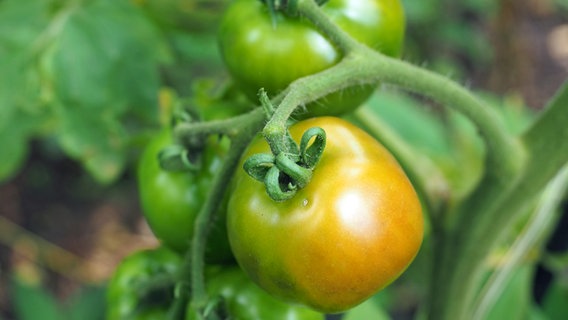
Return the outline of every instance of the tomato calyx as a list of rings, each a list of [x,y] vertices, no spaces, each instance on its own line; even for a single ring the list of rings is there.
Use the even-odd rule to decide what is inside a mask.
[[[175,144],[164,148],[158,155],[159,159],[160,167],[165,170],[170,171],[197,171],[201,166],[200,157],[193,152],[178,144]]]
[[[201,167],[201,155],[205,148],[206,135],[202,134],[197,134],[186,137],[181,141],[174,139],[171,144],[163,148],[158,155],[159,164],[162,170],[179,172],[184,171],[198,171]],[[180,104],[175,106],[171,114],[171,121],[170,125],[172,128],[181,123],[197,123],[201,121],[201,117],[195,106],[185,106]]]
[[[244,163],[243,168],[251,177],[265,184],[268,195],[275,201],[284,201],[292,198],[298,190],[306,186],[309,182],[312,176],[312,172],[315,168],[321,157],[325,148],[326,142],[326,133],[321,127],[312,127],[304,132],[299,145],[293,140],[288,131],[285,135],[287,150],[274,150],[275,155],[266,153],[256,154],[248,158]]]

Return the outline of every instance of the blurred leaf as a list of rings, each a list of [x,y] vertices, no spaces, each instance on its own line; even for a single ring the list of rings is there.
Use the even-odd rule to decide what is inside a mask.
[[[536,113],[527,106],[519,95],[514,95],[500,96],[487,92],[482,92],[477,95],[501,115],[501,118],[508,131],[513,134],[518,135],[525,131],[535,118]]]
[[[32,0],[23,2],[11,0],[7,0],[0,3],[0,58],[0,68],[2,75],[0,79],[0,131],[8,124],[13,123],[12,116],[16,113],[18,108],[30,109],[38,104],[40,93],[38,76],[34,71],[34,61],[32,53],[36,37],[45,27],[48,21],[46,1]]]
[[[529,312],[530,311],[533,274],[533,268],[527,265],[519,267],[512,272],[510,280],[500,295],[498,295],[493,306],[489,311],[487,315],[484,319],[489,320],[503,320],[501,319],[513,320],[517,319],[521,320],[526,319]]]
[[[231,0],[210,0],[206,1],[192,0],[146,0],[144,1],[134,1],[141,7],[159,23],[165,27],[182,29],[186,31],[195,32],[206,32],[214,31],[219,21],[224,9]]]
[[[0,2],[0,47],[8,52],[15,49],[26,47],[33,43],[38,33],[44,29],[49,17],[49,1],[39,0],[29,0],[25,1],[13,0],[5,0]]]
[[[86,287],[73,296],[67,304],[70,307],[66,308],[69,312],[69,319],[74,320],[100,320],[104,319],[105,309],[106,305],[105,298],[105,287]]]
[[[69,17],[54,46],[49,52],[49,60],[44,65],[44,71],[53,82],[58,99],[56,110],[61,120],[59,135],[63,149],[72,157],[82,161],[87,170],[99,181],[105,183],[113,181],[123,169],[126,159],[127,122],[121,122],[125,117],[130,121],[134,118],[157,123],[157,99],[159,87],[158,64],[166,58],[166,50],[154,27],[146,20],[136,7],[126,1],[96,0],[76,8]]]
[[[533,304],[531,307],[529,314],[527,317],[528,320],[550,320],[542,310],[537,305]]]
[[[556,277],[547,291],[543,299],[542,306],[542,310],[545,315],[550,319],[564,319],[568,313],[568,283],[560,278]]]
[[[558,252],[550,253],[550,252],[545,256],[544,261],[544,263],[547,268],[548,269],[556,273],[562,272],[564,270],[568,269],[568,252],[564,252],[556,253]]]
[[[350,310],[346,313],[342,320],[359,320],[364,319],[383,320],[387,320],[391,319],[389,315],[382,309],[374,299],[370,299]]]
[[[41,287],[27,284],[20,280],[14,278],[11,283],[11,288],[14,305],[14,311],[18,319],[23,320],[59,320],[64,319],[63,313],[59,308],[56,301],[46,290]]]
[[[101,182],[109,182],[116,178],[124,166],[128,135],[133,130],[157,123],[157,98],[160,82],[159,67],[169,59],[169,50],[155,26],[129,1],[98,0],[86,1],[32,0],[27,1],[5,0],[0,5],[0,71],[0,123],[1,143],[11,151],[0,156],[0,180],[16,172],[24,159],[27,141],[31,134],[46,136],[57,135],[63,149],[69,156],[82,161],[85,167]],[[29,125],[27,118],[43,120]]]
[[[568,10],[568,0],[555,0],[555,2],[559,7],[565,9],[563,10]]]
[[[429,110],[415,100],[410,98],[403,94],[386,90],[379,90],[366,104],[401,136],[405,140],[420,150],[428,154],[433,155],[450,154],[450,149],[449,141],[445,135],[445,129],[438,115]]]
[[[410,21],[414,23],[423,23],[428,22],[434,20],[439,16],[440,12],[441,0],[425,0],[421,1],[403,0],[403,4],[407,18]]]
[[[112,182],[122,170],[126,160],[125,155],[126,134],[120,122],[111,115],[103,113],[96,113],[89,115],[85,109],[77,108],[71,108],[66,110],[62,110],[61,116],[61,126],[59,134],[59,138],[61,145],[65,151],[72,157],[82,161],[88,171],[99,181],[103,183]]]
[[[3,152],[0,152],[0,183],[10,178],[21,166],[23,164],[27,154],[28,148],[28,139],[37,126],[41,121],[41,119],[27,116],[18,112],[13,118],[13,121],[8,125],[3,128],[0,128],[0,138],[1,136],[0,147]]]
[[[40,89],[37,74],[30,70],[30,66],[26,66],[25,52],[18,50],[14,51],[0,59],[0,68],[2,75],[0,79],[0,145],[2,149],[0,153],[0,182],[8,179],[18,171],[26,157],[28,139],[34,134],[38,132],[47,120],[45,116],[46,110],[42,110],[39,95]]]
[[[474,65],[483,65],[489,62],[491,58],[492,48],[490,44],[485,37],[484,33],[480,30],[475,28],[470,24],[464,24],[464,20],[450,21],[452,20],[446,22],[442,28],[440,28],[438,36],[440,43],[451,44],[452,50],[458,53],[467,53],[468,57],[473,60]]]
[[[123,1],[98,0],[91,2],[73,12],[59,37],[52,56],[53,62],[52,69],[47,71],[51,73],[58,95],[66,108],[81,106],[96,109],[91,111],[113,108],[115,113],[124,112],[128,106],[154,115],[159,85],[158,62],[165,59],[164,47],[152,26],[142,17],[136,8]]]
[[[483,13],[488,14],[494,13],[497,9],[499,5],[499,1],[489,0],[467,0],[463,2],[468,9],[474,10],[479,13]]]

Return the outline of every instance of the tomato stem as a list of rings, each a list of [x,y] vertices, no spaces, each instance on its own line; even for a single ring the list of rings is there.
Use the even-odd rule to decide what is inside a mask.
[[[316,27],[327,36],[330,40],[336,44],[344,55],[345,55],[354,50],[362,45],[340,28],[335,25],[321,9],[319,4],[313,0],[296,0],[296,10],[298,14],[305,17],[309,20],[313,22]]]
[[[183,137],[193,137],[199,135],[203,135],[222,134],[230,137],[234,137],[240,134],[240,125],[253,114],[256,116],[262,110],[256,109],[248,113],[227,119],[219,120],[215,120],[204,122],[182,122],[176,125],[173,133],[183,141]]]
[[[217,121],[209,122],[210,127],[206,124],[194,124],[182,126],[182,129],[176,128],[176,134],[181,136],[193,133],[199,129],[216,129],[210,132],[218,132],[219,124],[231,122],[233,128],[224,132],[231,137],[231,147],[218,173],[213,180],[211,189],[206,200],[196,218],[194,229],[194,235],[192,239],[190,249],[186,253],[183,265],[180,273],[178,282],[179,286],[175,301],[170,311],[170,319],[179,320],[185,317],[184,311],[190,299],[193,307],[200,313],[207,304],[207,294],[205,288],[204,269],[205,263],[204,259],[207,237],[211,223],[224,195],[242,154],[252,139],[261,129],[265,120],[265,114],[260,107],[247,114],[235,117],[225,121]],[[198,128],[190,128],[194,125]]]

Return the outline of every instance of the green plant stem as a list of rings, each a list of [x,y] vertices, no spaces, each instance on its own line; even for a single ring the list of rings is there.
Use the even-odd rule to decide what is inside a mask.
[[[375,84],[382,82],[393,84],[428,97],[467,116],[477,127],[487,146],[487,162],[488,174],[493,180],[506,184],[519,172],[524,156],[524,151],[519,141],[508,134],[495,112],[463,87],[447,78],[397,59],[391,58],[358,43],[333,23],[313,0],[298,0],[298,13],[308,19],[329,38],[346,52],[346,56],[335,66],[317,74],[298,79],[289,86],[281,103],[263,131],[265,136],[270,144],[278,147],[283,145],[286,121],[297,107],[309,103],[330,93],[356,85]]]
[[[357,73],[353,73],[353,68],[360,68],[360,66],[347,57],[336,65],[319,73],[301,78],[291,83],[283,93],[281,102],[280,102],[270,120],[263,129],[263,134],[270,146],[272,151],[275,155],[286,149],[286,137],[287,121],[298,107],[305,105],[336,91],[350,87],[356,80]]]
[[[313,0],[297,0],[296,9],[297,13],[311,21],[316,26],[318,30],[324,33],[340,50],[343,55],[345,55],[359,47],[365,46],[357,41],[331,21],[321,9],[319,4]]]
[[[233,126],[232,132],[223,132],[231,135],[231,147],[222,166],[213,181],[208,197],[196,218],[193,237],[190,248],[187,252],[181,270],[175,302],[170,311],[170,319],[175,320],[184,319],[184,312],[190,299],[192,307],[199,312],[207,305],[207,295],[205,287],[204,270],[205,263],[204,258],[207,237],[213,216],[221,202],[224,195],[242,154],[250,142],[261,129],[265,121],[265,114],[260,107],[244,115],[226,120],[225,124]],[[184,125],[176,134],[182,135],[187,134],[191,135],[197,132]],[[197,126],[208,130],[206,124]]]
[[[242,122],[249,118],[251,114],[244,114],[229,119],[221,120],[216,120],[204,122],[188,123],[181,123],[176,125],[174,129],[174,134],[179,137],[190,137],[198,135],[205,135],[220,134],[232,137],[236,136],[240,133],[240,129]],[[255,114],[260,112],[258,110],[254,110]]]

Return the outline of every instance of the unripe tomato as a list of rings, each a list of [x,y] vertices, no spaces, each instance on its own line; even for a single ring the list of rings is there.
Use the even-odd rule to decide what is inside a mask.
[[[263,88],[271,95],[276,95],[296,79],[325,70],[339,62],[342,56],[337,48],[307,21],[278,13],[274,25],[266,5],[257,0],[236,0],[227,9],[220,25],[219,36],[220,52],[230,73],[237,83],[253,102],[258,102],[258,89]],[[357,40],[380,52],[390,56],[399,56],[403,42],[405,21],[403,9],[400,0],[330,0],[321,7],[331,20]],[[367,99],[374,90],[374,86],[363,86],[350,88],[327,96],[307,106],[308,113],[300,116],[337,115],[353,110]]]
[[[292,305],[273,297],[260,288],[248,278],[246,274],[238,267],[220,268],[211,267],[207,271],[207,291],[210,298],[221,297],[225,313],[223,319],[240,320],[324,320],[324,315],[301,305]],[[196,320],[197,316],[191,306],[187,309],[186,320]]]
[[[163,244],[179,252],[184,252],[188,247],[193,234],[196,217],[204,202],[211,187],[212,181],[217,171],[222,164],[222,159],[228,147],[227,141],[220,142],[216,137],[210,138],[202,155],[201,166],[197,171],[179,172],[164,171],[159,165],[158,154],[165,147],[173,144],[171,130],[164,130],[152,139],[145,150],[138,166],[138,180],[140,199],[143,213],[152,231]],[[227,237],[225,220],[226,214],[226,200],[224,200],[216,215],[217,219],[212,227],[208,239],[206,250],[206,261],[216,263],[227,262],[233,260]]]
[[[140,320],[165,319],[167,314],[167,309],[171,301],[167,299],[158,303],[150,301],[144,305],[140,305],[138,287],[149,281],[154,277],[161,276],[174,276],[180,267],[182,262],[181,257],[164,247],[159,247],[161,248],[138,251],[124,258],[118,266],[108,284],[106,297],[107,301],[106,320],[121,320],[125,319]]]
[[[339,118],[323,117],[301,121],[290,128],[291,135],[297,142],[304,132],[311,127],[322,127],[327,135],[327,145],[308,185],[298,191],[291,200],[275,202],[267,195],[264,185],[250,177],[242,169],[236,172],[228,206],[227,223],[230,243],[238,263],[258,285],[277,297],[304,304],[317,310],[330,313],[346,310],[362,302],[395,280],[409,265],[419,250],[423,236],[423,218],[419,199],[406,175],[391,154],[378,142],[359,128]],[[264,139],[256,139],[243,155],[243,161],[253,154],[271,152]]]

